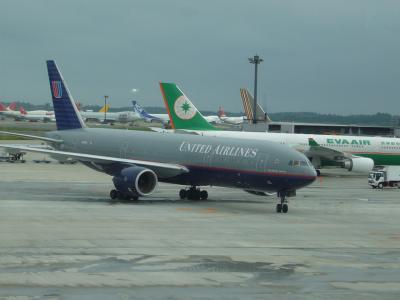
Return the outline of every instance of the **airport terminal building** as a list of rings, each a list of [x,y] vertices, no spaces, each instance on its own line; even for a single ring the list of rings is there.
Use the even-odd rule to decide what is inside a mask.
[[[341,124],[306,123],[284,122],[272,122],[264,123],[253,124],[243,124],[243,131],[263,131],[287,133],[319,134],[345,135],[366,136],[377,136],[400,137],[400,127],[387,126],[369,125]]]

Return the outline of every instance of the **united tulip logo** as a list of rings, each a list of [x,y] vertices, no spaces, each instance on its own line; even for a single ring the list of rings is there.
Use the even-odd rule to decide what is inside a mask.
[[[60,81],[51,81],[52,93],[53,91],[54,98],[58,98],[58,99],[62,97],[62,86]]]
[[[196,112],[196,111],[193,105],[190,101],[186,96],[182,95],[175,101],[174,108],[175,113],[180,119],[187,120],[191,119],[195,116]]]

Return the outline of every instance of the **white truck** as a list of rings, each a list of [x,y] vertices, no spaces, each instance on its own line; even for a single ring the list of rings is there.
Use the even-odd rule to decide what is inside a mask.
[[[369,173],[368,182],[369,186],[370,184],[372,188],[377,188],[381,189],[388,186],[391,187],[396,187],[400,188],[400,166],[387,166],[380,169],[374,170],[373,171]]]

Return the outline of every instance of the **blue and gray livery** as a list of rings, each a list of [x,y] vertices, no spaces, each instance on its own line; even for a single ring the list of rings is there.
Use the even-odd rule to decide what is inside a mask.
[[[100,128],[87,128],[79,114],[75,104],[54,61],[47,62],[51,90],[56,118],[57,131],[49,132],[44,140],[52,146],[55,150],[41,149],[23,149],[23,150],[73,158],[91,168],[108,174],[113,177],[114,188],[110,193],[110,198],[129,199],[137,200],[141,196],[147,196],[153,193],[158,182],[174,183],[187,186],[179,191],[180,199],[208,199],[207,190],[200,190],[200,186],[218,186],[242,189],[257,195],[264,195],[268,193],[277,193],[280,199],[276,207],[278,212],[288,212],[286,197],[294,195],[296,190],[311,184],[316,178],[315,169],[304,155],[285,145],[266,141],[210,137],[188,134],[171,134]]]

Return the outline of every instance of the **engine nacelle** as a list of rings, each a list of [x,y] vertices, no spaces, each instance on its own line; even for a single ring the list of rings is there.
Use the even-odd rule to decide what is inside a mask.
[[[117,190],[123,192],[127,192],[130,190],[136,193],[140,196],[147,196],[153,193],[158,183],[158,179],[156,174],[152,170],[141,167],[133,166],[123,169],[120,174],[121,175],[113,177],[113,182]]]
[[[361,173],[368,173],[372,170],[374,166],[374,162],[372,159],[363,157],[357,157],[345,161],[343,165],[343,167],[350,171]]]

